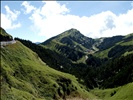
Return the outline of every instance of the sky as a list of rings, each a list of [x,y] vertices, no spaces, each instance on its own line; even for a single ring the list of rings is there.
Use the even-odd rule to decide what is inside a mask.
[[[42,42],[67,30],[74,28],[78,30],[83,34],[88,37],[95,38],[105,37],[109,37],[119,35],[126,35],[130,33],[133,33],[133,1],[1,1],[1,27],[3,28],[10,34],[14,37],[20,37],[18,38],[29,40],[33,42]]]

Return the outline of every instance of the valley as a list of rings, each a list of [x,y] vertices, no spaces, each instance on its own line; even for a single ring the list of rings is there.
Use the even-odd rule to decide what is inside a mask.
[[[132,96],[133,90],[133,33],[123,36],[103,37],[95,39],[91,38],[85,36],[76,29],[67,30],[62,33],[43,42],[35,44],[30,41],[19,38],[14,38],[10,35],[2,28],[0,33],[1,37],[1,46],[3,41],[15,41],[15,42],[4,46],[0,48],[1,58],[1,66],[0,64],[1,70],[1,99],[4,100],[79,100],[132,100],[133,98],[133,94]]]

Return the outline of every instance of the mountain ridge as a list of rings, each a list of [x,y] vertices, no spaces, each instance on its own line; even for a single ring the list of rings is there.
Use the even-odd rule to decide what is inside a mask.
[[[67,99],[76,97],[77,98],[92,99],[96,99],[111,100],[112,97],[115,100],[118,98],[122,99],[123,97],[129,100],[133,97],[129,94],[123,95],[119,94],[128,89],[128,93],[132,92],[133,90],[128,88],[133,86],[132,82],[133,80],[133,33],[129,34],[125,36],[117,36],[106,38],[92,39],[84,36],[78,31],[72,28],[71,30],[63,32],[64,33],[54,37],[47,42],[47,45],[41,44],[37,44],[39,45],[33,43],[28,40],[23,40],[18,38],[14,38],[17,42],[14,44],[7,45],[0,49],[2,58],[1,62],[2,72],[1,76],[2,88],[2,98],[5,99],[9,99],[9,98],[13,100],[18,99],[30,99],[43,100],[41,99],[52,100]],[[116,88],[114,87],[124,86],[125,87]],[[82,43],[87,42],[84,46]],[[100,88],[96,91],[95,88]],[[109,91],[108,88],[113,88]],[[89,47],[88,44],[90,42]]]
[[[77,61],[84,57],[87,54],[94,54],[96,51],[96,53],[101,51],[106,50],[118,43],[124,40],[128,40],[125,38],[127,37],[131,39],[128,41],[132,41],[133,37],[132,35],[133,33],[130,34],[125,36],[119,35],[118,36],[99,38],[95,39],[87,37],[82,34],[77,29],[73,29],[72,27],[72,29],[65,31],[62,33],[45,41],[40,44],[40,45],[46,47],[44,48],[48,48],[62,54],[66,54],[65,56],[69,59],[73,61]],[[79,58],[78,55],[75,59],[69,55],[72,54],[76,54],[74,53],[81,55]],[[70,51],[70,52],[70,54],[69,53],[66,51]],[[73,52],[71,52],[71,51],[75,51]]]
[[[124,59],[130,59],[130,58],[133,54],[133,37],[132,33],[128,35],[122,36],[121,35],[117,36],[110,37],[106,38],[91,39],[87,37],[84,36],[82,40],[82,38],[81,33],[76,36],[72,38],[71,35],[63,35],[66,34],[70,34],[74,32],[74,34],[79,31],[71,29],[70,29],[59,35],[53,39],[52,39],[48,42],[53,41],[57,41],[55,42],[51,42],[51,44],[44,45],[42,44],[44,43],[40,44],[51,49],[52,50],[54,50],[60,54],[62,54],[73,62],[78,64],[80,62],[79,66],[87,66],[85,67],[79,68],[81,67],[77,67],[77,69],[72,69],[77,71],[82,74],[81,75],[77,75],[79,77],[83,79],[84,79],[84,74],[88,76],[89,76],[87,80],[87,77],[85,80],[87,85],[88,84],[92,84],[88,86],[91,88],[98,87],[96,86],[100,83],[96,83],[101,80],[95,81],[98,79],[95,79],[97,75],[95,75],[97,71],[101,68],[100,70],[104,70],[105,67],[102,66],[108,66],[107,69],[111,70],[110,66],[113,66],[109,64],[111,63],[117,62],[122,63],[122,60],[120,60],[121,58]],[[84,39],[86,43],[86,39],[92,40],[92,41],[89,46],[89,48],[86,48],[84,45],[85,49],[80,49],[81,48],[75,47],[74,49],[73,46],[75,45],[73,41],[77,40],[76,41],[76,43],[83,46],[82,43]],[[77,53],[79,50],[83,55],[82,56],[78,56],[81,54]],[[127,66],[131,67],[133,65],[128,64]],[[88,70],[88,72],[93,73],[91,74],[86,74]],[[118,67],[117,63],[113,64]],[[115,84],[111,86],[113,86],[116,84],[115,82],[111,84]],[[128,70],[128,67],[125,67],[126,70]],[[81,70],[86,72],[80,72]],[[76,73],[72,73],[75,75],[77,74]],[[118,73],[118,74],[119,75],[122,72]],[[108,84],[107,87],[109,86],[109,83],[106,84]],[[104,87],[105,83],[104,85],[101,85]],[[75,55],[74,52],[76,52],[76,53]],[[113,77],[114,76],[109,76],[112,77]],[[112,80],[114,78],[110,79]],[[125,84],[124,81],[123,84]],[[66,40],[63,39],[65,38]],[[62,40],[64,41],[59,41]],[[71,43],[72,45],[69,44]],[[115,61],[112,60],[114,59]],[[107,74],[106,71],[105,73]],[[79,49],[77,50],[77,48]],[[129,58],[128,56],[129,54]],[[86,69],[87,71],[85,71]],[[77,37],[78,36],[80,37]],[[63,45],[60,45],[61,44]],[[117,76],[117,73],[116,75]],[[92,77],[94,78],[91,78]]]
[[[42,43],[40,44],[47,48],[52,49],[50,50],[55,50],[55,51],[63,54],[63,56],[66,52],[66,55],[65,56],[69,59],[73,61],[75,61],[80,60],[78,59],[84,56],[86,51],[88,51],[88,49],[91,49],[91,46],[94,41],[93,39],[86,37],[83,35],[77,30],[72,28],[72,29],[66,31],[56,36],[49,39]],[[75,58],[70,55],[73,54],[76,56],[77,54],[80,56],[75,57]],[[67,50],[71,51],[72,52],[67,52]]]

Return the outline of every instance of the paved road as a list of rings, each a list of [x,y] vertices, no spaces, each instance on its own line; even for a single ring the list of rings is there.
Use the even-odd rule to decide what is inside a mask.
[[[1,41],[0,43],[1,47],[4,46],[11,44],[13,44],[17,42],[14,40],[10,41]]]

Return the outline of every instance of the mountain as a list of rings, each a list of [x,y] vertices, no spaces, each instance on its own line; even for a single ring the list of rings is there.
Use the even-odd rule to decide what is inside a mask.
[[[99,50],[104,50],[109,48],[113,46],[118,42],[122,40],[124,36],[112,36],[114,37],[104,38],[103,39],[100,45],[98,46]]]
[[[51,42],[57,43],[61,45],[61,44],[64,45],[65,45],[72,48],[72,47],[77,49],[78,50],[82,50],[80,51],[87,49],[91,48],[91,47],[94,42],[95,41],[91,38],[89,38],[80,33],[81,32],[76,29],[72,29],[74,28],[70,29],[54,37],[49,39],[42,43],[44,45],[48,45],[48,47]]]
[[[42,42],[35,42],[35,44],[40,44]]]
[[[94,43],[94,39],[90,38],[87,37],[83,35],[77,30],[72,28],[72,29],[66,31],[54,37],[49,39],[42,43],[40,44],[43,45],[47,48],[52,49],[50,50],[55,50],[57,52],[62,54],[69,59],[73,61],[77,61],[78,60],[84,56],[85,56],[85,52],[90,51],[93,49],[91,48],[93,43]]]
[[[99,48],[99,51],[94,54],[94,56],[102,58],[106,58],[110,57],[109,58],[123,55],[127,54],[133,51],[133,45],[132,47],[133,43],[133,33],[129,34],[125,36],[116,36],[109,38],[105,38],[101,44],[100,44],[98,48]]]
[[[13,40],[13,37],[9,34],[1,27],[0,28],[0,41],[8,41]]]
[[[85,87],[77,82],[77,79],[73,76],[72,75],[57,71],[53,69],[48,66],[41,60],[37,54],[22,44],[22,43],[18,41],[14,44],[13,44],[6,46],[3,48],[1,48],[1,99],[4,100],[21,100],[19,99],[27,100],[25,99],[32,100],[30,99],[38,100],[42,100],[46,99],[47,100],[51,100],[55,99],[56,100],[63,99],[71,97],[90,98],[92,94],[85,90]]]
[[[94,39],[86,37],[79,32],[78,30],[74,29],[70,29],[46,41],[41,44],[35,44],[28,40],[23,40],[15,37],[16,42],[5,46],[0,49],[1,57],[1,66],[0,64],[1,70],[1,100],[21,100],[19,99],[27,100],[67,100],[87,99],[118,100],[132,100],[133,96],[132,97],[133,86],[132,81],[133,83],[133,33],[129,34],[125,36],[117,36],[106,38],[102,38]],[[6,33],[4,28],[2,32]]]
[[[57,52],[72,61],[72,63],[77,64],[76,68],[71,69],[71,73],[75,75],[80,79],[84,80],[84,84],[85,84],[90,88],[98,87],[105,88],[118,86],[126,84],[133,81],[132,78],[133,69],[132,67],[133,46],[133,33],[130,34],[125,36],[117,36],[102,38],[94,39],[86,37],[79,32],[78,30],[74,29],[70,29],[50,39],[49,39],[41,44],[42,47],[51,49],[53,51]],[[116,82],[121,79],[123,77],[128,77],[125,82],[123,79],[120,84]],[[83,56],[79,56],[80,54],[76,52],[80,52]],[[131,63],[126,62],[127,59]],[[126,74],[121,75],[123,74],[122,73],[128,73]],[[122,62],[125,61],[125,63]],[[123,70],[120,69],[125,69]],[[77,73],[74,72],[76,71]]]
[[[95,52],[94,54],[88,55],[88,60],[87,58],[86,62],[88,66],[99,67],[94,69],[96,70],[92,70],[94,71],[98,74],[97,75],[93,73],[93,78],[97,81],[95,81],[100,87],[105,88],[111,88],[123,85],[133,81],[133,33],[130,34],[125,36],[116,36],[108,38],[103,39],[103,41],[99,46],[99,51]]]
[[[94,39],[87,37],[83,35],[77,30],[72,28],[72,29],[66,31],[56,36],[51,38],[40,44],[42,46],[63,55],[64,56],[68,59],[75,62],[82,61],[83,63],[83,60],[87,54],[92,54],[96,56],[97,57],[104,58],[111,57],[116,54],[113,49],[117,49],[118,50],[117,52],[122,49],[121,54],[120,53],[115,56],[119,55],[118,56],[126,52],[127,51],[132,51],[132,47],[129,45],[121,45],[124,44],[124,43],[127,44],[130,42],[131,46],[132,44],[133,37],[132,35],[133,33],[127,36],[117,36],[102,38]],[[108,51],[112,49],[112,51]]]

